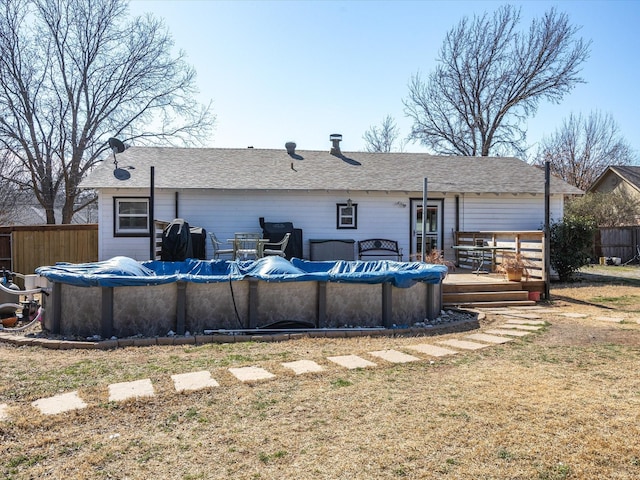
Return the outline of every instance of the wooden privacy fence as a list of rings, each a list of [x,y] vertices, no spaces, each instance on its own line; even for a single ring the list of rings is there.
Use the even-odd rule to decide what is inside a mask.
[[[527,269],[531,280],[545,280],[544,263],[544,233],[540,231],[499,231],[493,232],[483,231],[475,232],[454,232],[455,245],[468,246],[476,245],[478,241],[484,241],[486,245],[490,245],[499,247],[512,248],[516,252],[522,254],[527,264]],[[472,269],[475,259],[466,250],[455,250],[456,265],[464,269]],[[496,265],[501,264],[502,253],[498,251],[496,255]],[[491,252],[483,252],[487,255],[491,255]],[[490,259],[487,259],[487,264],[490,265]]]
[[[597,262],[599,257],[619,257],[623,263],[634,258],[637,252],[637,246],[640,246],[640,226],[629,226],[625,227],[602,227],[597,230],[594,237],[593,260]]]
[[[53,265],[58,262],[67,262],[76,263],[93,262],[98,260],[98,224],[93,224],[21,226],[0,227],[0,266],[22,274],[32,274],[38,266]]]

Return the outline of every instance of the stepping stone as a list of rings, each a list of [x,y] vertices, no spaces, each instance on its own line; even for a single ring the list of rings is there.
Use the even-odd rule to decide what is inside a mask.
[[[370,367],[375,367],[376,364],[355,355],[347,355],[343,356],[327,357],[327,359],[344,367],[350,369],[354,369]]]
[[[301,361],[287,362],[281,364],[292,371],[297,375],[306,373],[319,372],[323,370],[323,367],[313,361],[307,360],[299,360]]]
[[[524,330],[532,332],[533,331],[537,331],[543,328],[542,326],[527,325],[517,324],[504,324],[499,326],[499,328],[504,329],[513,329]]]
[[[519,337],[523,337],[530,334],[530,332],[529,331],[525,331],[513,329],[490,329],[485,331],[486,333],[498,335],[505,335]]]
[[[215,379],[211,378],[211,375],[209,371],[199,371],[188,373],[171,375],[175,388],[177,392],[201,390],[201,389],[213,387],[218,387],[219,383]]]
[[[510,314],[507,316],[525,319],[535,320],[543,318],[538,315],[539,314],[531,313],[520,312],[516,313]],[[541,322],[542,324],[545,322]]]
[[[153,397],[155,393],[150,379],[143,379],[141,380],[111,384],[108,386],[109,390],[109,401],[124,401],[132,398],[149,397]]]
[[[260,367],[249,366],[251,367],[245,367],[229,368],[229,370],[236,378],[242,382],[249,382],[270,379],[275,377],[274,374]]]
[[[512,338],[508,338],[482,333],[475,333],[477,334],[472,334],[465,337],[466,338],[483,342],[495,344],[501,344],[509,342],[514,340]]]
[[[465,350],[476,350],[488,347],[488,344],[484,344],[468,341],[454,339],[446,340],[437,342],[443,344],[453,347]]]
[[[543,326],[547,323],[546,322],[542,320],[526,320],[514,319],[510,319],[505,323],[509,324],[520,325],[539,325]],[[535,318],[539,318],[541,317],[537,317]]]
[[[52,415],[61,413],[72,410],[86,408],[87,404],[79,397],[77,391],[58,395],[55,396],[37,400],[32,402],[32,406],[38,408],[43,415]]]
[[[394,350],[383,350],[379,351],[369,352],[370,355],[378,357],[383,359],[389,362],[396,363],[405,363],[417,361],[421,360],[417,357]]]
[[[618,323],[620,323],[625,319],[621,317],[620,317],[598,316],[600,317],[595,317],[596,320],[603,321]]]
[[[9,420],[8,408],[8,404],[0,404],[0,421],[5,421]]]
[[[559,315],[570,318],[584,318],[588,317],[588,315],[579,313],[567,312],[569,313],[560,313]]]
[[[502,308],[504,309],[484,309],[483,311],[487,313],[495,314],[500,315],[509,315],[521,313],[523,313],[512,309]]]
[[[430,356],[436,357],[440,357],[444,356],[457,354],[459,352],[442,347],[426,344],[419,344],[417,345],[408,346],[405,348],[411,349]]]

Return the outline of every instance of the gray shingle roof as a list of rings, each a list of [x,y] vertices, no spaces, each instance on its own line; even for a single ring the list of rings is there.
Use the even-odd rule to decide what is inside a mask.
[[[419,153],[387,153],[343,152],[343,157],[337,157],[326,151],[298,151],[291,157],[285,150],[263,149],[240,149],[149,147],[132,147],[117,156],[118,167],[136,167],[129,171],[132,177],[125,181],[118,181],[113,174],[113,156],[109,157],[82,182],[82,188],[149,188],[150,166],[154,166],[155,188],[186,189],[202,188],[232,190],[379,191],[422,192],[423,178],[427,176],[429,192],[460,193],[544,193],[544,171],[515,158],[437,156]],[[557,178],[552,178],[551,193],[581,195],[582,191]]]

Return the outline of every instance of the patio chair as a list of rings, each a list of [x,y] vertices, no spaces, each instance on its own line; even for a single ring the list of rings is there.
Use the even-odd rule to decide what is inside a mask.
[[[260,257],[268,256],[272,256],[276,255],[278,256],[285,257],[285,250],[287,246],[291,233],[286,233],[282,240],[278,242],[268,243],[262,243],[261,248]]]
[[[209,236],[212,244],[213,250],[213,259],[219,259],[220,255],[229,255],[234,256],[234,248],[229,249],[225,249],[221,248],[222,244],[216,237],[215,233],[209,231]]]

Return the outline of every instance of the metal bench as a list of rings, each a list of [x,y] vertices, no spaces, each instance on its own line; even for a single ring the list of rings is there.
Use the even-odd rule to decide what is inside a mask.
[[[394,240],[384,239],[365,239],[367,240],[358,241],[358,251],[359,259],[361,260],[365,257],[394,257],[398,261],[402,261],[402,249],[398,247],[398,242]]]

